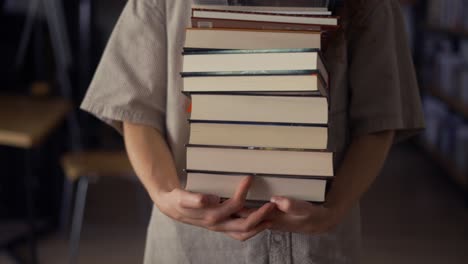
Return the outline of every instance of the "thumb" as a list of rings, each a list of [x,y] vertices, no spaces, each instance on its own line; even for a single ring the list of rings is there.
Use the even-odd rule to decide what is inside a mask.
[[[310,207],[311,205],[307,202],[288,198],[279,196],[273,196],[270,201],[270,202],[275,203],[278,209],[283,212],[287,214],[300,215],[306,214],[311,209]]]
[[[213,206],[217,204],[219,204],[220,199],[218,196],[206,194],[198,193],[191,192],[183,190],[179,190],[178,195],[179,205],[184,208],[193,209],[201,209]]]

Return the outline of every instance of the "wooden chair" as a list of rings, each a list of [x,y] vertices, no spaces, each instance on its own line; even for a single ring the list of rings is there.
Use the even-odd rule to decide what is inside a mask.
[[[14,96],[0,95],[0,145],[2,145],[24,149],[32,149],[42,144],[45,140],[64,120],[66,116],[71,110],[71,106],[69,102],[58,98],[36,98],[28,96]]]
[[[68,101],[58,98],[24,96],[6,95],[0,95],[0,145],[21,149],[25,150],[25,166],[26,170],[24,181],[26,201],[27,221],[27,228],[9,230],[13,233],[8,241],[0,241],[0,248],[3,244],[7,245],[12,241],[19,237],[25,236],[29,238],[30,263],[38,263],[36,233],[38,233],[37,222],[35,211],[35,201],[33,183],[37,176],[31,167],[34,161],[32,153],[45,142],[64,121],[71,109],[71,105]]]
[[[67,179],[73,183],[77,183],[77,187],[73,213],[71,231],[70,236],[69,263],[77,263],[79,249],[79,245],[84,214],[88,186],[91,178],[108,177],[119,177],[136,178],[134,172],[125,152],[115,152],[95,151],[91,152],[70,153],[63,156],[62,161],[62,165]],[[71,197],[64,197],[68,201],[72,201]],[[63,210],[68,214],[70,210],[66,208]]]

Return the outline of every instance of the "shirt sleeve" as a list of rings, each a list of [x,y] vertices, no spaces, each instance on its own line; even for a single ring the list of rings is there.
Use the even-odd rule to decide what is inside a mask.
[[[164,9],[156,0],[129,0],[126,5],[114,29],[81,107],[84,110],[89,112],[122,132],[122,121],[124,121],[151,126],[165,134],[166,93],[167,85],[167,54]]]
[[[418,132],[424,127],[424,123],[418,87],[401,10],[398,2],[393,0],[384,0],[379,2],[364,16],[360,16],[352,27],[349,39],[350,63],[350,87],[351,91],[350,106],[350,117],[352,136],[358,136],[388,130],[396,130],[396,140],[400,140]]]

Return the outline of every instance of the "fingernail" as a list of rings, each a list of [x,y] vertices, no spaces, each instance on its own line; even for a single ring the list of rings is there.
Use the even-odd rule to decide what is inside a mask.
[[[273,196],[272,198],[271,196],[270,202],[275,203],[276,203],[281,199],[279,197]]]

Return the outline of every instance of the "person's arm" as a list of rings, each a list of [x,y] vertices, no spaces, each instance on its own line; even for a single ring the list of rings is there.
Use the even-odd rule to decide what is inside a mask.
[[[137,175],[143,184],[154,202],[158,200],[156,195],[162,191],[170,191],[180,187],[180,183],[171,153],[163,136],[158,130],[146,126],[133,124],[124,121],[124,138],[127,151],[132,165]]]
[[[327,195],[325,204],[321,205],[315,205],[309,202],[290,199],[283,197],[272,197],[271,201],[277,205],[278,210],[272,213],[271,217],[273,224],[273,229],[291,232],[317,234],[326,232],[338,225],[366,191],[379,173],[385,161],[394,138],[394,131],[385,131],[354,138],[347,152],[344,160],[335,177],[332,187]],[[249,216],[248,212],[242,216]]]
[[[342,216],[357,203],[360,198],[368,189],[380,172],[387,157],[394,140],[395,131],[385,131],[354,138],[348,150],[344,161],[338,171],[331,189],[327,197],[326,207],[331,208],[336,211],[338,216]]]
[[[238,211],[243,209],[247,193],[252,180],[249,176],[241,183],[232,198],[220,203],[218,197],[211,195],[188,192],[181,188],[173,159],[170,151],[164,138],[159,131],[147,126],[124,122],[124,137],[128,155],[136,173],[142,182],[156,206],[165,214],[175,220],[188,224],[199,226],[213,231],[222,232],[235,239],[243,241],[252,237],[271,226],[271,223],[262,221],[274,208],[274,204],[268,203],[256,210],[247,218],[232,218]]]

